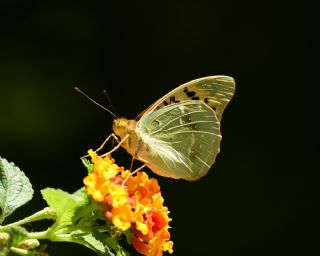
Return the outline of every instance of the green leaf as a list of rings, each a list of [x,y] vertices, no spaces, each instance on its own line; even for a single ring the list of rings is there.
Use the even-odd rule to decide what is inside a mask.
[[[116,254],[116,256],[127,256],[130,254],[121,247],[116,239],[112,237],[108,236],[106,240],[105,241],[105,245],[112,249]]]
[[[126,239],[126,242],[130,245],[132,245],[131,238],[131,237],[133,233],[131,229],[129,229],[123,233]]]
[[[85,158],[83,158],[82,161],[83,165],[87,168],[89,174],[91,172],[94,166],[94,164],[90,162],[90,161]]]
[[[100,209],[99,205],[95,202],[88,199],[87,203],[81,206],[76,210],[73,218],[73,222],[78,224],[79,225],[85,225],[86,227],[89,225],[94,225],[97,220],[99,219],[105,222],[106,220]]]
[[[74,224],[74,218],[75,214],[79,207],[80,207],[88,202],[87,194],[81,189],[72,194],[71,194],[59,189],[47,188],[40,191],[43,197],[51,208],[55,211],[56,215],[56,219],[55,228],[59,227],[59,228]]]
[[[15,163],[10,163],[5,159],[0,157],[0,225],[6,217],[11,214],[14,210],[23,205],[32,199],[33,193],[32,185],[26,175],[18,167],[13,164]]]
[[[53,241],[61,241],[78,243],[94,251],[99,255],[104,256],[127,256],[128,254],[118,243],[118,241],[109,235],[111,223],[105,219],[101,211],[101,206],[89,199],[85,189],[80,189],[72,194],[56,189],[48,188],[41,191],[43,197],[49,205],[56,213],[56,222],[48,230],[48,234],[47,238]]]
[[[8,233],[10,234],[13,239],[12,244],[14,246],[27,239],[28,237],[28,233],[26,229],[20,226],[13,226],[8,229]]]
[[[105,246],[102,241],[105,239],[104,234],[99,233],[95,231],[92,232],[92,233],[82,236],[82,239],[89,245],[88,247],[95,251],[97,254],[101,255],[115,255],[111,253],[111,251],[107,254],[108,248],[106,247]]]
[[[88,247],[95,251],[97,254],[105,256],[109,255],[110,256],[128,256],[129,254],[121,247],[116,239],[110,236],[100,232],[96,230],[93,230],[90,234],[83,236],[84,241],[89,245]]]

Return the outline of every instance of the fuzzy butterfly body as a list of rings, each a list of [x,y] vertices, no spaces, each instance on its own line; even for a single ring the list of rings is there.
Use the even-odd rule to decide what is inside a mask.
[[[168,93],[153,104],[138,116],[136,120],[128,120],[123,118],[115,119],[113,126],[114,133],[123,140],[122,146],[135,158],[145,163],[154,172],[162,176],[178,179],[182,178],[191,181],[196,180],[207,174],[213,164],[220,149],[221,134],[220,131],[220,124],[222,113],[234,94],[235,87],[235,83],[233,78],[226,76],[210,76],[191,81],[180,86]]]

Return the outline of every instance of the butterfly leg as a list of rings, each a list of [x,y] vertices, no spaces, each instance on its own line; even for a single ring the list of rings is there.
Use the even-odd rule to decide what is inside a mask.
[[[141,170],[147,166],[147,163],[144,163],[143,165],[139,167],[128,175],[124,180],[122,184],[122,188],[123,186],[124,188],[125,184],[129,178]]]
[[[133,164],[135,159],[136,158],[132,157],[130,167],[130,172],[132,170]]]
[[[93,151],[97,152],[104,148],[105,144],[112,138],[118,142],[119,144],[120,142],[120,141],[118,137],[113,133],[111,133],[104,141],[101,145],[100,147]],[[85,155],[79,158],[81,159],[85,158],[89,156],[89,154]]]
[[[104,141],[99,148],[98,148],[94,151],[97,152],[104,148],[105,144],[112,138],[118,142],[118,143],[120,142],[117,136],[113,133],[111,133]]]
[[[128,139],[129,135],[128,133],[120,142],[118,138],[117,139],[118,144],[111,150],[108,152],[102,155],[101,156],[101,157],[105,157],[105,156],[110,154],[118,149],[125,140]],[[112,134],[116,137],[113,133]]]

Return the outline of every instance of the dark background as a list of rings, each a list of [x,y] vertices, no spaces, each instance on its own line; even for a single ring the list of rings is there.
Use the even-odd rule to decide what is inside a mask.
[[[318,11],[315,5],[307,1],[284,3],[280,1],[258,1],[254,4],[242,1],[73,1],[2,1],[0,5],[0,155],[15,163],[23,169],[32,182],[36,192],[33,201],[15,213],[14,218],[18,219],[44,207],[39,190],[47,186],[60,188],[72,192],[82,186],[82,179],[86,173],[78,158],[88,149],[97,147],[111,131],[112,117],[73,91],[73,87],[77,86],[103,105],[109,106],[101,90],[107,89],[118,112],[125,117],[133,118],[155,100],[182,83],[204,76],[221,74],[233,76],[237,83],[236,95],[224,113],[222,124],[223,139],[220,153],[212,171],[204,178],[194,183],[159,178],[166,204],[170,208],[172,220],[171,229],[175,255],[220,255],[224,256],[251,255],[307,255],[318,249],[319,219],[319,170],[316,166],[319,144],[313,134],[318,131],[318,83],[315,52],[317,45],[315,40],[319,31],[315,18]],[[53,255],[95,255],[84,247],[70,244],[49,243],[49,252]],[[131,157],[122,149],[118,154],[117,163],[127,165]]]

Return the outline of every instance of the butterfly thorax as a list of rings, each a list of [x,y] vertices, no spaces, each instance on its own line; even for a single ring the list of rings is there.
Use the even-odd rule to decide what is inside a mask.
[[[136,128],[137,122],[134,120],[130,120],[123,118],[118,118],[113,121],[113,130],[116,135],[122,140],[127,136],[127,137],[128,138],[123,141],[122,145],[129,153],[135,157],[137,152],[139,148],[139,144],[140,138],[138,134],[136,132]]]

